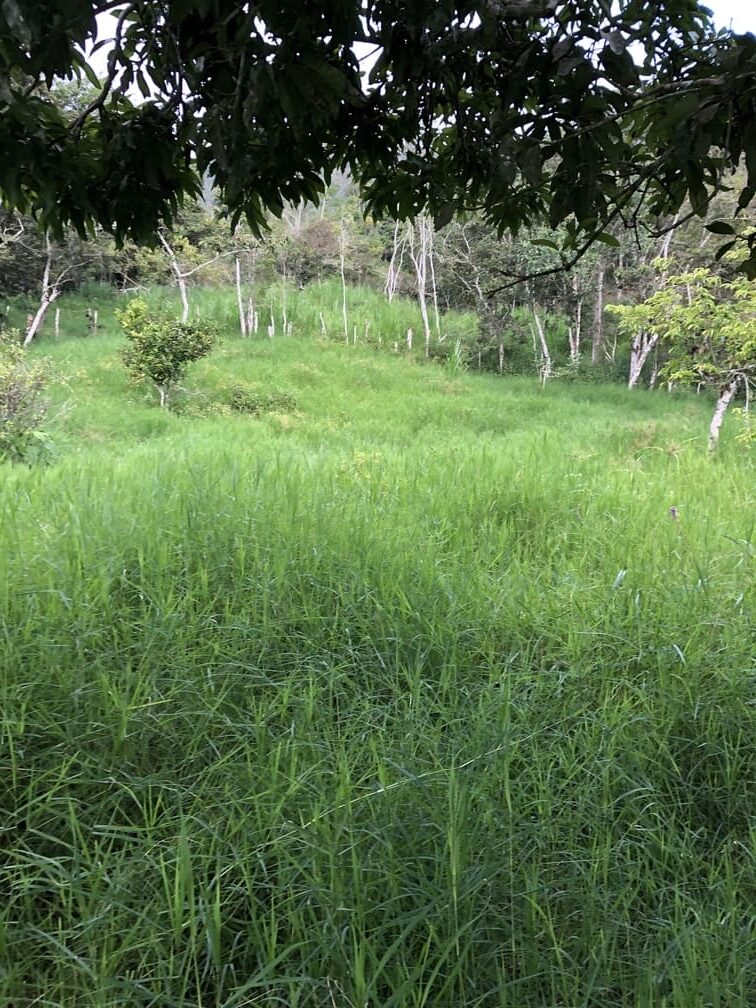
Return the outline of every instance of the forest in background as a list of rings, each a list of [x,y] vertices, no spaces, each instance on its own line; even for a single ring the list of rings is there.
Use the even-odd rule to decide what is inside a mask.
[[[472,216],[454,221],[438,232],[426,215],[411,223],[366,220],[351,182],[344,177],[332,185],[320,206],[286,207],[260,239],[240,225],[234,233],[216,212],[210,191],[206,202],[182,209],[176,228],[158,234],[153,248],[126,242],[121,249],[104,233],[84,242],[72,233],[64,243],[47,240],[32,220],[4,213],[0,246],[0,311],[7,317],[14,302],[28,305],[27,332],[40,306],[47,310],[61,293],[81,290],[89,284],[104,284],[124,293],[161,285],[175,285],[189,306],[192,287],[240,285],[243,295],[240,313],[241,334],[267,333],[269,326],[287,326],[287,319],[271,317],[266,291],[271,287],[301,289],[313,282],[331,279],[383,291],[388,302],[401,296],[418,300],[424,329],[413,336],[429,355],[446,357],[460,339],[467,364],[482,370],[524,373],[535,369],[548,377],[564,367],[612,380],[628,379],[632,347],[605,309],[609,304],[638,304],[662,287],[665,269],[683,272],[712,265],[718,239],[696,216],[673,228],[674,221],[658,223],[657,228],[620,229],[592,247],[572,269],[560,269],[559,237],[544,229],[499,238],[490,226]],[[474,312],[476,323],[449,339],[443,317],[451,310]],[[655,384],[665,347],[658,346],[632,381]],[[727,216],[739,195],[737,188],[720,196],[709,217]],[[733,272],[727,257],[713,267],[723,277]]]

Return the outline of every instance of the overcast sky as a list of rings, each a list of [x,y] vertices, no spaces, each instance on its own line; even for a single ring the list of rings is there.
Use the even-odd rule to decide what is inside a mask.
[[[704,0],[704,5],[713,11],[715,23],[720,27],[732,28],[736,32],[751,32],[756,33],[756,0]]]

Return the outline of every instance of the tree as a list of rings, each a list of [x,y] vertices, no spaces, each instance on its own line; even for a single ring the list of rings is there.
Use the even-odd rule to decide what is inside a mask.
[[[116,314],[129,342],[123,353],[124,363],[134,379],[138,381],[146,379],[153,383],[159,394],[161,407],[167,407],[172,389],[185,374],[189,364],[206,356],[210,353],[216,340],[216,334],[213,326],[206,322],[187,323],[151,313],[143,300],[135,297],[126,308]]]
[[[609,310],[617,316],[620,328],[634,339],[643,339],[646,348],[659,341],[665,344],[670,355],[662,373],[670,380],[714,388],[718,394],[709,432],[709,449],[715,449],[726,412],[740,386],[747,391],[750,383],[756,376],[756,284],[744,277],[727,280],[703,268],[689,273],[666,277],[661,289],[639,305],[610,306]]]
[[[756,38],[714,32],[706,10],[695,0],[438,0],[313,0],[291,3],[192,0],[114,3],[110,0],[5,0],[0,7],[0,197],[7,207],[34,214],[57,235],[70,223],[82,234],[95,221],[118,237],[153,242],[160,226],[172,224],[181,196],[198,194],[202,178],[212,177],[234,223],[244,214],[255,231],[265,227],[266,210],[281,214],[285,202],[318,201],[334,170],[348,169],[359,185],[373,216],[414,217],[426,208],[441,226],[459,209],[474,207],[502,234],[543,217],[551,227],[565,226],[563,257],[567,260],[618,219],[636,213],[640,201],[656,214],[676,212],[687,198],[698,214],[744,153],[749,177],[743,206],[756,194]],[[105,79],[96,98],[70,121],[44,90],[57,78],[94,77],[82,53],[98,34],[96,16],[111,9],[118,16]],[[374,65],[363,74],[356,44],[370,45]],[[139,105],[128,96],[134,87],[144,96]],[[756,240],[749,246],[756,272]]]

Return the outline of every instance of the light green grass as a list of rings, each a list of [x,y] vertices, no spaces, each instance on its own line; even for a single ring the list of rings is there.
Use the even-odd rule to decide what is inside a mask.
[[[754,810],[754,465],[727,433],[719,457],[705,457],[706,402],[578,384],[540,389],[534,381],[447,375],[443,369],[313,338],[225,342],[219,353],[191,370],[178,415],[161,413],[146,394],[128,386],[118,363],[118,339],[107,323],[103,336],[43,343],[67,382],[56,387],[58,462],[46,470],[4,467],[0,504],[3,813],[0,888],[0,1005],[105,1006],[488,1008],[745,1008],[756,1001]],[[254,418],[218,411],[228,389],[238,386],[286,391],[297,408]]]

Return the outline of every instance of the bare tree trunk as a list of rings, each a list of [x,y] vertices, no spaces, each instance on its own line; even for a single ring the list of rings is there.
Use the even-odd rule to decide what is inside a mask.
[[[55,334],[56,340],[60,335],[60,311],[59,307],[56,307],[55,314]]]
[[[23,344],[25,348],[30,345],[38,331],[44,319],[47,310],[57,297],[59,292],[56,288],[50,286],[50,280],[52,261],[52,244],[48,236],[46,236],[46,258],[42,281],[40,305],[31,320],[28,327]]]
[[[158,238],[168,257],[171,270],[176,280],[179,290],[182,306],[182,323],[188,322],[190,309],[187,290],[186,277],[181,268],[174,250],[166,238],[162,231],[158,231]]]
[[[604,301],[604,284],[605,268],[602,262],[598,267],[596,297],[595,311],[592,344],[592,353],[591,360],[593,365],[599,364],[603,358],[604,344],[604,330],[603,323]]]
[[[406,242],[406,236],[399,238],[400,225],[397,221],[395,224],[392,245],[392,253],[390,258],[384,290],[388,301],[392,302],[397,291],[402,267],[404,250]]]
[[[631,352],[628,388],[632,389],[636,386],[649,355],[658,342],[658,333],[649,333],[644,330],[639,330],[633,340],[631,346]]]
[[[437,284],[435,276],[434,257],[434,237],[433,222],[429,216],[424,215],[425,224],[426,242],[427,259],[430,276],[431,290],[434,312],[435,328],[438,339],[441,340],[440,314],[439,313]]]
[[[415,269],[418,299],[423,327],[425,343],[425,355],[429,358],[431,332],[429,322],[427,304],[427,257],[425,233],[422,217],[418,224],[418,233],[420,248],[416,252],[414,226],[411,224],[409,253]]]
[[[570,358],[573,365],[577,365],[580,357],[581,330],[582,322],[582,296],[578,296],[577,291],[577,280],[575,280],[573,286],[576,295],[575,316],[575,322],[574,327],[569,327],[569,336]]]
[[[552,373],[552,362],[543,326],[534,304],[531,308],[537,332],[539,338],[542,360],[540,374],[541,380],[544,385]]]
[[[241,278],[241,265],[238,253],[235,257],[235,272],[237,301],[239,314],[240,332],[242,339],[248,335],[247,318],[244,305]]]
[[[347,291],[345,274],[346,236],[346,232],[343,220],[342,219],[340,230],[339,243],[340,271],[342,287],[342,313],[344,330],[345,342],[348,343],[348,324],[347,301]]]
[[[500,333],[498,343],[498,369],[500,374],[503,373],[504,363],[504,343],[502,335]]]
[[[291,334],[288,320],[287,307],[287,279],[288,279],[286,258],[284,260],[281,291],[282,317],[282,332],[284,336]]]
[[[709,429],[708,448],[711,452],[716,448],[725,414],[737,390],[740,378],[737,376],[721,389]]]

